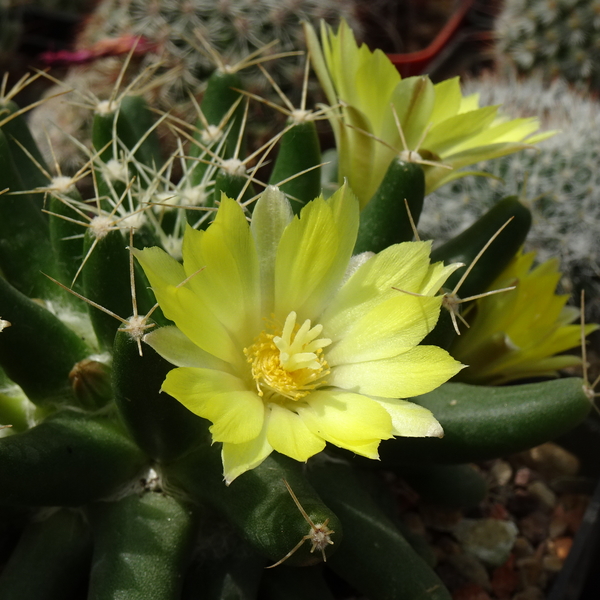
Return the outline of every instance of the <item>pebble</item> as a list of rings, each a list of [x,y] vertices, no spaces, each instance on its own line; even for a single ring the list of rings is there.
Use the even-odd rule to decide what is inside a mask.
[[[514,555],[511,555],[505,564],[502,565],[494,570],[491,581],[492,589],[496,597],[501,599],[508,598],[519,588],[520,580],[519,574],[515,568],[515,564]]]
[[[557,495],[543,482],[538,480],[531,483],[527,486],[527,492],[539,501],[542,508],[550,511],[556,506],[557,500]]]
[[[402,514],[402,521],[412,532],[427,538],[427,530],[420,516],[417,512],[413,511],[408,511]]]
[[[544,600],[544,595],[542,591],[539,587],[535,586],[528,586],[523,590],[519,592],[513,596],[512,600]]]
[[[544,570],[545,570],[551,573],[557,573],[561,570],[563,565],[563,561],[559,557],[551,555],[545,555],[542,562]]]
[[[448,532],[452,531],[462,518],[462,514],[460,510],[445,508],[431,504],[422,503],[419,510],[423,522],[426,526],[438,531]]]
[[[570,551],[573,544],[573,538],[567,536],[548,541],[548,547],[551,553],[563,562],[565,561]]]
[[[516,561],[516,565],[521,577],[521,579],[525,585],[533,585],[538,584],[543,570],[541,557],[535,555],[519,559]]]
[[[488,566],[497,567],[505,563],[509,556],[519,531],[513,522],[488,519],[475,520],[471,519],[463,519],[456,527],[454,531],[457,538],[461,543],[465,551],[471,553]]]
[[[517,470],[514,481],[515,485],[521,487],[526,487],[530,480],[531,476],[531,472],[529,468],[523,467]]]
[[[492,466],[490,470],[490,474],[495,484],[499,486],[503,486],[507,485],[510,481],[513,475],[513,469],[510,464],[506,461],[502,460],[497,460]]]
[[[531,556],[534,554],[534,549],[530,542],[523,536],[519,536],[515,541],[515,543],[513,546],[512,551],[516,558],[519,559]]]
[[[482,563],[473,555],[463,553],[454,555],[448,557],[447,561],[466,582],[472,582],[488,591],[491,589],[490,578],[486,569]]]
[[[579,459],[574,455],[551,441],[521,453],[520,457],[529,467],[536,470],[546,478],[551,479],[561,476],[571,476],[576,475],[580,467]]]
[[[536,546],[545,540],[548,534],[550,519],[550,515],[537,511],[526,516],[519,520],[519,527],[521,534],[525,537],[535,546]]]
[[[463,586],[455,591],[452,596],[453,600],[490,600],[490,596],[488,595],[486,591],[476,584],[470,583]]]

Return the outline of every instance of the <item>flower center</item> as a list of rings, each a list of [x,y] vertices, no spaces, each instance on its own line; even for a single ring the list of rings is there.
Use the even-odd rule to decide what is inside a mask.
[[[259,396],[269,398],[275,393],[291,400],[299,400],[317,388],[326,384],[322,378],[330,372],[322,349],[332,343],[328,338],[319,338],[323,328],[319,323],[313,327],[308,319],[300,326],[296,323],[297,314],[293,311],[287,316],[283,329],[279,335],[262,331],[249,348],[245,348],[244,352],[251,366],[252,376],[255,381]]]

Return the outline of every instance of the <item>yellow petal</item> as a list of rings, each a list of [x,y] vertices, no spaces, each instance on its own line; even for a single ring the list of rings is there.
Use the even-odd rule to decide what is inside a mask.
[[[359,199],[361,211],[375,192],[382,178],[389,163],[397,153],[373,139],[369,134],[374,134],[368,116],[354,106],[344,106],[342,110],[343,120],[347,125],[341,128],[336,138],[336,145],[338,149],[338,163],[339,171],[348,182],[349,186]]]
[[[188,228],[185,235],[182,249],[185,271],[190,280],[186,285],[207,305],[211,312],[239,343],[243,347],[250,343],[261,326],[260,283],[258,259],[254,240],[242,209],[235,201],[223,196],[215,221],[203,232]]]
[[[442,297],[416,297],[399,291],[396,295],[377,304],[353,323],[342,338],[327,349],[327,361],[330,366],[389,358],[416,346],[435,326],[438,320]],[[327,329],[324,334],[329,335]]]
[[[314,434],[339,447],[345,448],[361,454],[366,451],[372,452],[377,446],[379,440],[390,438],[392,425],[391,418],[388,412],[378,403],[370,398],[354,393],[336,390],[325,390],[311,393],[305,406],[298,406],[298,413],[304,421],[306,425]],[[368,457],[376,458],[376,454]]]
[[[209,369],[187,368],[179,368],[169,371],[161,389],[174,397],[193,413],[209,420],[213,423],[210,429],[214,440],[235,443],[242,443],[256,438],[262,430],[265,416],[263,400],[254,392],[248,390],[244,381],[230,374]]]
[[[434,85],[435,97],[435,101],[430,120],[431,124],[436,124],[453,116],[458,114],[461,105],[462,97],[459,76],[440,82]]]
[[[231,484],[236,478],[245,472],[254,468],[261,464],[269,455],[273,449],[268,442],[266,436],[266,427],[264,427],[259,436],[249,442],[238,444],[224,443],[222,449],[222,459],[224,470],[225,481],[227,485]]]
[[[329,75],[324,56],[320,46],[317,35],[311,24],[307,21],[302,22],[306,43],[310,56],[312,66],[319,80],[321,87],[325,94],[330,105],[335,105],[337,101],[332,81]],[[322,21],[323,28],[325,26],[324,20]]]
[[[242,351],[242,347],[232,339],[230,333],[211,311],[200,297],[187,288],[180,288],[168,287],[154,290],[158,301],[166,317],[172,320],[184,334],[195,344],[208,353],[228,363],[242,365],[245,361]]]
[[[435,346],[417,346],[395,357],[373,361],[333,367],[327,379],[329,384],[343,389],[355,390],[361,394],[391,398],[408,398],[426,393],[434,389],[455,375],[463,367],[445,351]]]
[[[277,250],[282,234],[294,217],[292,208],[285,195],[276,186],[268,186],[257,201],[252,215],[251,228],[257,250],[260,272],[262,304],[262,315],[271,315],[274,309],[273,303],[274,293],[275,265]]]
[[[443,437],[443,430],[440,424],[431,412],[431,411],[415,403],[399,399],[393,399],[375,398],[388,412],[392,418],[393,432],[394,436],[411,437]]]
[[[493,144],[514,142],[523,140],[539,129],[539,119],[535,118],[529,118],[517,119],[501,123],[497,125],[487,128],[476,135],[466,139],[461,143],[455,146],[452,151],[454,153],[462,152],[472,148],[482,148]]]
[[[390,104],[393,92],[401,83],[397,69],[392,64],[387,56],[382,51],[377,50],[371,54],[366,51],[366,46],[363,54],[366,60],[356,69],[355,81],[356,101],[351,103],[356,108],[368,114],[373,131],[382,131],[385,115],[390,113]],[[377,86],[371,85],[373,80],[379,81]]]
[[[423,133],[426,129],[434,107],[435,99],[434,87],[430,79],[425,76],[404,78],[396,87],[391,99],[399,118],[403,131],[408,149],[416,148],[421,139]],[[395,122],[388,122],[387,127],[392,131],[396,130]],[[391,112],[388,108],[386,113],[391,116]],[[401,145],[397,150],[402,150]]]
[[[466,113],[456,115],[439,123],[430,130],[423,142],[423,148],[434,152],[443,158],[446,154],[451,152],[453,148],[466,139],[489,127],[494,120],[498,110],[498,106],[488,106]]]
[[[328,338],[334,340],[341,339],[363,315],[388,298],[397,296],[402,293],[392,288],[396,287],[407,292],[422,293],[421,289],[424,279],[428,282],[429,268],[429,255],[431,246],[430,242],[407,242],[389,247],[370,259],[359,267],[337,293],[321,316],[320,321]]]
[[[204,351],[183,334],[176,326],[166,326],[154,330],[144,336],[143,341],[169,362],[178,367],[190,367],[216,369],[224,371],[228,368],[227,363]]]
[[[204,300],[185,287],[177,287],[187,278],[183,267],[162,250],[157,248],[148,248],[135,254],[149,280],[156,297],[166,317],[174,322],[186,337],[203,350],[228,363],[238,364],[246,362],[241,349],[231,338],[230,334],[212,312]]]
[[[305,462],[312,456],[323,450],[325,446],[325,441],[308,429],[302,418],[294,412],[276,404],[271,404],[267,432],[267,439],[273,449],[298,461]]]
[[[133,249],[134,255],[143,268],[145,273],[153,287],[176,286],[180,284],[186,277],[183,266],[163,250],[157,247],[152,247],[141,250]]]
[[[194,405],[197,410],[201,410],[206,418],[214,424],[209,429],[214,442],[243,443],[255,439],[262,429],[264,421],[264,404],[259,396],[250,390],[217,394],[202,404],[198,403]]]
[[[284,231],[278,248],[275,271],[275,317],[283,322],[291,311],[296,311],[301,319],[314,319],[320,312],[342,280],[356,240],[358,225],[358,202],[347,186],[343,186],[327,202],[321,197],[305,206],[298,217],[293,220]]]

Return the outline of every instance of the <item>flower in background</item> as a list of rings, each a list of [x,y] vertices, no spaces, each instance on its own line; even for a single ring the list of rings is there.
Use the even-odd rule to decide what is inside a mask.
[[[359,47],[348,24],[342,21],[337,32],[322,22],[320,46],[314,28],[305,23],[305,33],[312,63],[332,109],[330,119],[335,134],[339,158],[339,180],[346,178],[363,208],[376,191],[391,161],[397,154],[390,146],[399,150],[404,149],[394,118],[392,104],[400,120],[408,150],[416,150],[423,159],[442,162],[446,167],[425,165],[426,194],[446,183],[469,173],[455,170],[475,163],[515,152],[554,134],[549,132],[533,136],[539,127],[537,118],[508,119],[499,114],[498,106],[479,107],[477,93],[463,98],[458,77],[435,84],[426,76],[402,78],[385,54],[379,50],[372,51],[364,44]],[[385,145],[361,132],[365,131],[384,141]]]
[[[429,392],[457,373],[462,366],[439,347],[417,345],[437,323],[442,298],[435,294],[455,267],[429,263],[430,243],[412,242],[393,246],[377,255],[351,258],[358,227],[358,201],[345,185],[328,200],[319,198],[309,203],[296,218],[282,192],[269,186],[255,206],[251,227],[238,203],[224,196],[214,222],[206,231],[186,230],[183,246],[183,265],[156,247],[136,252],[164,313],[176,326],[160,328],[144,338],[157,352],[178,367],[169,372],[162,388],[196,414],[211,421],[212,440],[222,443],[222,457],[226,482],[257,466],[274,450],[302,462],[324,449],[326,442],[376,460],[380,441],[395,436],[442,436],[442,427],[428,410],[402,399]],[[399,293],[393,286],[412,293]]]
[[[525,254],[519,253],[490,287],[490,290],[516,285],[514,290],[481,298],[474,303],[475,316],[471,319],[466,315],[471,327],[458,338],[450,350],[453,356],[469,365],[457,378],[464,382],[478,384],[498,384],[525,378],[558,376],[558,370],[580,364],[580,357],[570,354],[556,355],[581,344],[581,329],[579,325],[570,325],[580,314],[575,307],[565,306],[569,296],[554,293],[561,276],[556,258],[532,268],[535,252]],[[585,325],[585,336],[597,329],[597,324]]]

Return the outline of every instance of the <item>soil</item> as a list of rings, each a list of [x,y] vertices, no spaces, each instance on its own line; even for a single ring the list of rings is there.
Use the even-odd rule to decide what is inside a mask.
[[[426,503],[411,489],[398,483],[402,519],[405,525],[428,540],[437,560],[436,571],[451,592],[454,600],[542,600],[546,599],[569,553],[590,501],[596,479],[582,473],[579,458],[555,443],[548,443],[511,457],[474,465],[486,478],[489,488],[486,499],[476,508],[459,510]],[[509,539],[504,557],[496,535],[499,529]]]

